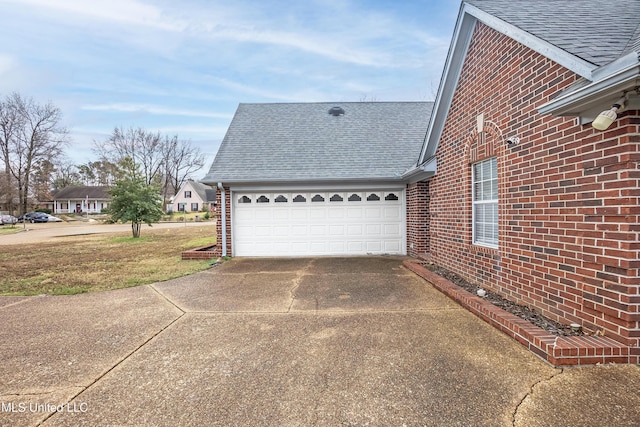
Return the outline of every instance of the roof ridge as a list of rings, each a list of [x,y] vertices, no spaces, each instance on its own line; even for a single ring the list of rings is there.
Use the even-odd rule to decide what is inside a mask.
[[[634,32],[627,42],[623,50],[623,54],[627,54],[633,51],[639,52],[639,59],[640,57],[640,20]]]

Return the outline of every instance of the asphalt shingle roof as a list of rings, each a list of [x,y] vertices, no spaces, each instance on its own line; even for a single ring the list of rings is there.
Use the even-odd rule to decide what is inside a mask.
[[[192,181],[191,184],[193,189],[204,202],[210,202],[216,200],[215,193],[215,189],[210,186],[209,185],[194,181]]]
[[[91,199],[103,199],[105,200],[112,199],[108,192],[108,187],[102,186],[71,186],[62,189],[55,193],[53,197],[54,200],[69,199],[83,199],[87,197]]]
[[[631,52],[637,52],[640,48],[640,0],[613,1],[587,0],[464,0],[468,3],[566,51],[571,54],[598,66],[605,65]]]
[[[240,104],[208,174],[202,181],[209,183],[224,182],[298,182],[324,180],[396,179],[417,160],[425,135],[433,104],[432,102],[363,102],[353,103],[337,102],[326,103]],[[336,106],[342,107],[345,111],[344,115],[336,116],[329,114],[329,109]]]

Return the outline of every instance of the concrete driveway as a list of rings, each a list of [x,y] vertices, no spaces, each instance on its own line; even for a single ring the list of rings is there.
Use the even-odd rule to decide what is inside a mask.
[[[640,368],[633,366],[602,366],[582,368],[554,369],[516,343],[455,304],[402,266],[400,257],[365,257],[355,258],[285,259],[235,259],[208,271],[164,283],[109,292],[63,297],[0,297],[0,425],[90,426],[115,425],[172,426],[178,425],[299,426],[569,426],[636,425],[640,417]]]

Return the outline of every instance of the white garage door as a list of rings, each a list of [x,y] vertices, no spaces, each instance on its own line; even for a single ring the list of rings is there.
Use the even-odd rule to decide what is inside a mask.
[[[404,235],[404,190],[378,191],[270,192],[233,192],[233,252],[235,256],[286,256],[331,255],[398,254],[405,254]]]

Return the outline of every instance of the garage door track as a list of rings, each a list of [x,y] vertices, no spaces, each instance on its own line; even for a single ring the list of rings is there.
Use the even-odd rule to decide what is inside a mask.
[[[607,366],[561,370],[550,367],[516,343],[455,304],[405,268],[400,257],[351,258],[281,259],[235,259],[204,272],[159,284],[109,292],[63,297],[0,298],[0,315],[2,319],[0,358],[0,425],[141,425],[362,426],[464,426],[633,425],[640,417],[640,371],[636,366]]]

